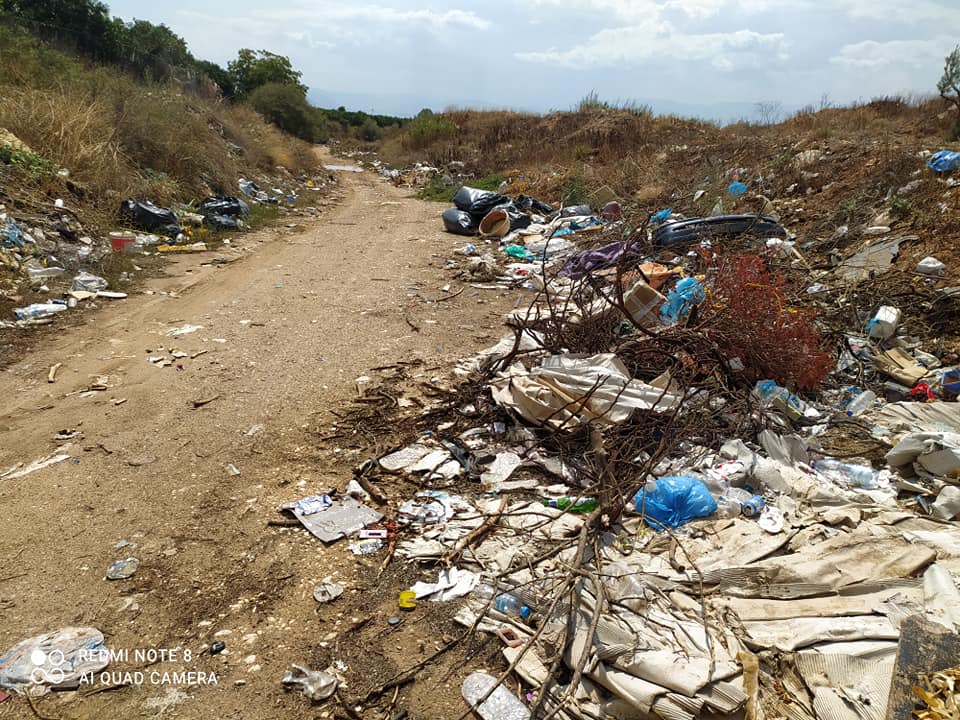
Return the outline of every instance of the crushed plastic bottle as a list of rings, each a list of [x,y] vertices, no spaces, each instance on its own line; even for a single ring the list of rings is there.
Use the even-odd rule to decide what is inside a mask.
[[[873,406],[877,398],[876,394],[873,391],[867,390],[856,395],[846,406],[846,415],[852,417],[860,414]]]
[[[476,711],[483,720],[529,720],[531,711],[505,687],[501,685],[496,687],[486,700],[477,707]],[[496,678],[486,673],[480,672],[473,672],[462,683],[461,692],[467,703],[473,706],[496,685]]]
[[[31,320],[49,317],[59,312],[67,310],[67,304],[49,302],[47,303],[37,303],[24,307],[15,309],[14,311],[18,320]]]
[[[811,466],[821,475],[835,482],[852,487],[871,490],[879,488],[879,473],[871,468],[866,466],[843,462],[834,458],[825,458],[811,462]]]

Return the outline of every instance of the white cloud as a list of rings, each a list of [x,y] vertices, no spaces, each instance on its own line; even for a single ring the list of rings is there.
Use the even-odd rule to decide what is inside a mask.
[[[838,54],[829,59],[832,64],[861,69],[881,69],[888,66],[924,68],[941,64],[945,56],[954,47],[954,39],[942,36],[932,40],[909,40],[880,42],[869,40],[843,46]]]
[[[601,17],[606,15],[631,24],[659,18],[665,13],[672,11],[680,13],[691,19],[700,20],[716,16],[723,11],[738,11],[745,14],[751,14],[765,11],[771,8],[773,0],[526,0],[531,4],[537,6],[554,6],[568,10],[582,10]],[[794,2],[797,0],[781,0],[781,2]]]
[[[886,22],[933,25],[940,33],[945,30],[960,33],[960,9],[955,0],[914,0],[907,2],[900,0],[833,0],[833,6],[853,19],[863,19]]]
[[[459,25],[478,30],[485,30],[492,26],[490,22],[473,12],[456,9],[440,11],[426,9],[402,10],[396,8],[373,5],[353,7],[339,3],[325,8],[318,21],[335,20],[357,20],[384,25],[423,26],[435,31],[439,31],[453,25]]]
[[[773,60],[787,59],[785,35],[778,33],[762,34],[747,29],[728,33],[685,34],[676,32],[670,24],[663,21],[651,21],[644,24],[600,31],[580,45],[564,50],[551,49],[546,51],[518,53],[516,58],[527,61],[556,64],[567,67],[578,68],[641,63],[656,60],[670,63],[708,60],[716,69],[728,71],[747,66],[761,66]]]

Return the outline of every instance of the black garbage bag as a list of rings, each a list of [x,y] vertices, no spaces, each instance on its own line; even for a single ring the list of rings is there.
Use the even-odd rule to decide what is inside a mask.
[[[150,202],[144,202],[128,199],[121,203],[119,213],[120,219],[138,229],[153,232],[157,232],[174,238],[182,231],[177,217],[171,210],[158,207]]]
[[[453,201],[459,210],[466,212],[478,223],[492,210],[496,207],[510,202],[509,198],[498,193],[462,186],[455,195]]]
[[[532,218],[527,214],[521,211],[513,201],[498,205],[495,209],[502,209],[507,211],[510,224],[510,231],[528,228],[532,223]]]
[[[207,197],[200,205],[200,213],[204,215],[217,215],[233,217],[241,217],[249,214],[249,206],[244,201],[232,196]]]
[[[520,195],[514,200],[514,204],[521,210],[535,212],[542,215],[548,215],[556,210],[550,205],[530,196]]]
[[[209,214],[204,216],[203,225],[209,229],[220,230],[235,230],[239,229],[239,223],[237,218],[226,215],[218,214]]]
[[[760,215],[747,214],[743,215],[724,215],[702,218],[695,218],[662,225],[653,233],[654,246],[665,247],[686,243],[691,243],[706,239],[744,235],[761,238],[787,238],[787,231],[773,217]]]
[[[476,235],[478,231],[478,224],[469,213],[457,208],[448,208],[442,215],[444,226],[446,231],[454,234],[470,236]]]

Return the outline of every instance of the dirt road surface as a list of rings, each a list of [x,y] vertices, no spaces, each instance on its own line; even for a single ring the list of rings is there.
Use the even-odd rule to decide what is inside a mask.
[[[20,477],[0,480],[0,652],[29,636],[72,625],[99,627],[114,651],[129,651],[129,661],[111,662],[112,682],[132,685],[89,695],[104,684],[50,694],[36,702],[42,717],[299,718],[344,716],[336,702],[313,705],[297,692],[285,692],[279,681],[292,661],[320,669],[341,660],[353,698],[377,677],[389,677],[430,654],[453,626],[420,624],[409,615],[395,638],[385,620],[396,613],[396,594],[373,581],[380,558],[355,558],[341,541],[326,547],[301,529],[271,527],[279,504],[346,484],[358,459],[319,438],[318,421],[356,396],[355,379],[373,368],[403,361],[424,377],[446,374],[456,360],[492,344],[517,293],[462,288],[442,265],[459,243],[440,229],[437,205],[420,202],[369,173],[340,173],[339,200],[314,219],[248,236],[219,252],[183,256],[173,261],[166,277],[149,281],[143,292],[105,306],[81,325],[64,329],[0,373],[0,472],[62,451],[70,459]],[[404,687],[395,704],[417,718],[457,717],[463,709],[456,679],[426,668],[423,681]],[[347,591],[339,602],[319,607],[311,595],[315,584],[329,577],[346,583]],[[105,580],[108,565],[131,556],[140,560],[139,570],[127,580]],[[0,702],[0,718],[37,716],[22,697]],[[134,651],[178,648],[176,661],[151,664]],[[160,368],[147,359],[175,348],[186,355]],[[342,630],[369,617],[362,643]],[[218,638],[228,651],[215,657],[201,651]],[[60,430],[83,432],[67,443],[53,440]],[[177,338],[167,333],[186,324],[201,327]],[[198,682],[200,673],[216,673],[216,686]],[[55,383],[48,383],[48,368],[62,362]]]

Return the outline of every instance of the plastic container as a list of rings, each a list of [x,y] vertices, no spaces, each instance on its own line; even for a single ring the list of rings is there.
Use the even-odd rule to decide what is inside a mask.
[[[901,313],[898,308],[891,306],[881,306],[868,324],[868,328],[870,337],[875,339],[886,340],[892,337],[900,323]]]
[[[43,280],[59,276],[65,274],[66,270],[60,267],[28,267],[27,270],[28,276],[31,281]]]
[[[811,462],[811,466],[820,474],[835,482],[853,487],[864,489],[879,489],[879,473],[870,467],[848,463],[832,458],[825,458]]]
[[[49,302],[51,303],[39,303],[20,308],[15,309],[15,313],[18,320],[28,320],[49,317],[59,312],[67,310],[67,304]]]
[[[867,390],[858,394],[850,401],[846,407],[846,415],[852,417],[862,413],[873,406],[877,398],[876,394],[873,391]]]
[[[543,505],[573,512],[592,512],[596,507],[596,499],[591,497],[585,498],[579,498],[561,497],[543,500]]]
[[[496,597],[494,606],[498,611],[510,616],[525,619],[530,615],[531,611],[529,607],[525,605],[516,597],[509,593],[502,593]]]
[[[128,252],[133,244],[137,241],[137,237],[135,233],[118,231],[116,232],[110,232],[109,235],[111,246],[114,252],[123,253]]]
[[[780,386],[773,380],[758,381],[754,389],[754,396],[759,400],[761,407],[775,407],[786,413],[789,417],[795,420],[803,416],[807,408],[807,404],[791,393],[787,389]]]
[[[740,502],[736,500],[723,496],[717,498],[717,514],[719,518],[726,519],[734,518],[740,516],[742,511]]]

